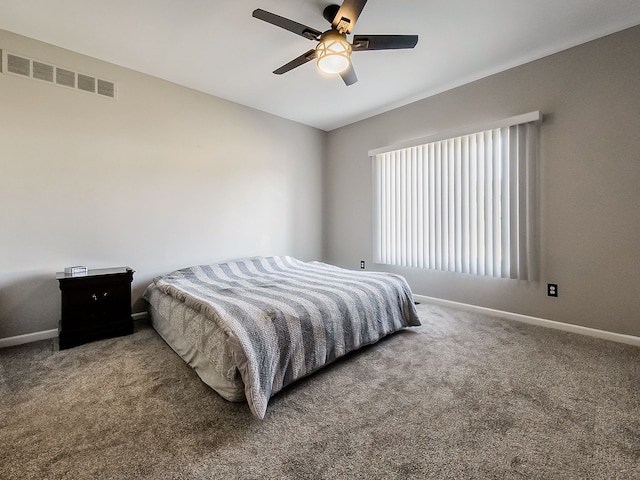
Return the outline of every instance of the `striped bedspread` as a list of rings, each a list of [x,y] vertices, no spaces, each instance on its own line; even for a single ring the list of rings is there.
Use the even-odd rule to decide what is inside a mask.
[[[245,392],[250,409],[259,418],[264,418],[269,398],[288,384],[313,372],[336,359],[363,346],[377,342],[381,338],[404,327],[420,325],[409,286],[403,276],[387,273],[347,270],[319,262],[303,262],[291,257],[257,257],[238,261],[185,268],[155,279],[155,286],[163,292],[185,303],[191,308],[206,315],[228,334],[230,344],[245,386]]]

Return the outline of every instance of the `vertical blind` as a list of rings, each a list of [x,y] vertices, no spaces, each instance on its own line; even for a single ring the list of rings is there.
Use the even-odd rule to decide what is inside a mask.
[[[515,118],[524,122],[499,126],[472,133],[373,154],[374,162],[375,225],[374,260],[378,263],[515,279],[534,280],[537,272],[536,246],[537,228],[537,194],[538,112]]]

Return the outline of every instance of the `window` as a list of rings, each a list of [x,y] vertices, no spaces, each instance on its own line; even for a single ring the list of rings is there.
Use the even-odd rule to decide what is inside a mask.
[[[536,176],[539,112],[533,112],[480,128],[415,141],[407,144],[370,151],[374,164],[374,259],[377,263],[506,278],[533,280],[537,271],[536,252],[537,220]]]

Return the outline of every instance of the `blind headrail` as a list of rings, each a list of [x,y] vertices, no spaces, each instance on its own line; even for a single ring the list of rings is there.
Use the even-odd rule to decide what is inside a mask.
[[[431,143],[435,142],[498,128],[503,128],[526,123],[542,121],[542,116],[538,110],[489,123],[465,127],[458,129],[410,140],[397,144],[369,150],[368,155],[371,157],[389,152]]]

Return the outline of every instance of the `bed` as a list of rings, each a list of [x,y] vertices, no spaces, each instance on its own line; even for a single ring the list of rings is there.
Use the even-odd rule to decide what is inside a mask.
[[[148,302],[152,325],[169,346],[190,365],[204,382],[226,399],[235,402],[246,400],[252,413],[259,418],[264,418],[270,397],[287,385],[314,372],[338,358],[406,327],[420,325],[409,286],[402,276],[390,273],[348,270],[320,262],[303,262],[291,256],[257,257],[228,262],[184,268],[154,279],[143,295]]]

